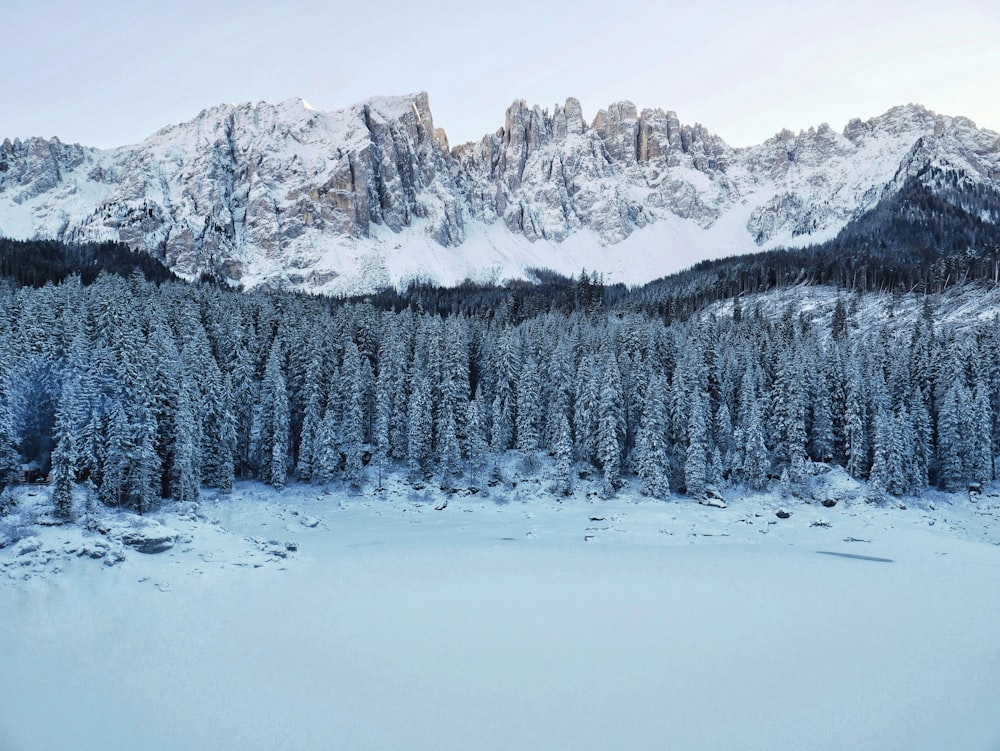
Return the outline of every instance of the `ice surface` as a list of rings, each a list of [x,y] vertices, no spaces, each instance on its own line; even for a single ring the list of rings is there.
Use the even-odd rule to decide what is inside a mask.
[[[832,508],[796,503],[791,518],[778,521],[773,512],[788,499],[726,495],[727,509],[701,506],[679,497],[658,503],[626,491],[607,502],[583,494],[559,502],[533,485],[491,489],[489,498],[442,494],[394,483],[384,496],[296,486],[281,492],[241,483],[232,497],[168,508],[154,517],[179,535],[175,547],[156,556],[129,552],[117,566],[62,553],[92,536],[76,527],[36,527],[30,545],[0,550],[0,748],[21,751],[61,748],[159,749],[574,749],[956,749],[994,751],[1000,742],[1000,545],[1000,497],[991,485],[974,506],[957,497],[910,502],[907,509],[873,507],[847,496]]]

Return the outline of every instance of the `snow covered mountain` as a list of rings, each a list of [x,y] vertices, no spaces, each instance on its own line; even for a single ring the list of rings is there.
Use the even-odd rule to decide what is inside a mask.
[[[534,266],[576,275],[582,267],[602,271],[611,282],[641,283],[707,258],[783,246],[804,246],[828,240],[917,180],[935,194],[987,196],[977,220],[1000,225],[1000,136],[963,118],[940,116],[917,105],[898,107],[869,121],[852,120],[840,134],[825,124],[796,134],[785,130],[758,146],[735,149],[699,125],[682,125],[675,113],[620,102],[600,111],[589,125],[574,98],[550,111],[516,102],[507,110],[503,127],[477,142],[450,148],[444,132],[435,127],[426,93],[410,96],[372,99],[341,111],[318,112],[302,101],[217,106],[189,122],[165,128],[139,144],[103,151],[39,138],[0,144],[0,236],[78,241],[117,240],[155,255],[181,276],[211,272],[243,283],[324,292],[359,292],[421,276],[447,285],[468,278],[484,281],[523,275]]]

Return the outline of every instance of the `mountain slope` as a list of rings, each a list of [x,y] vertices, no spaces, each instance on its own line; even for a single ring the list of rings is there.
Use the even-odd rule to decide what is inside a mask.
[[[769,248],[807,245],[833,240],[846,226],[917,184],[960,205],[971,196],[987,196],[979,221],[996,226],[1000,213],[993,208],[1000,184],[1000,136],[959,117],[942,117],[916,105],[901,106],[867,122],[853,120],[840,134],[825,125],[795,134],[785,130],[756,147],[734,149],[701,126],[682,125],[675,113],[620,102],[600,111],[588,126],[575,99],[550,111],[516,102],[507,110],[503,127],[479,141],[450,149],[444,132],[435,127],[426,93],[405,97],[372,99],[341,111],[319,113],[302,101],[214,106],[189,122],[165,128],[139,144],[102,151],[40,138],[0,144],[0,235],[73,241],[120,241],[157,257],[177,273],[191,277],[207,271],[251,286],[264,285],[328,292],[362,292],[417,276],[453,284],[467,277],[483,281],[523,275],[528,267],[543,267],[574,275],[583,267],[600,270],[611,282],[641,283],[704,259]]]

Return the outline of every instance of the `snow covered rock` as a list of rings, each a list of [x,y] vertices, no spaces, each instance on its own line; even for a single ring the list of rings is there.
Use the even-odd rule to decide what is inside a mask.
[[[713,488],[706,488],[704,497],[698,501],[702,505],[723,509],[728,507],[728,506],[723,497],[718,491]]]
[[[265,554],[274,558],[280,559],[287,558],[290,554],[298,551],[298,547],[297,543],[290,541],[283,542],[276,540],[266,540],[254,539],[253,541],[259,550]]]
[[[127,559],[122,544],[115,541],[110,541],[100,538],[86,539],[74,552],[79,557],[88,557],[94,560],[102,560],[105,566],[113,566]]]
[[[172,548],[179,535],[177,531],[149,518],[133,515],[125,515],[121,520],[117,520],[102,529],[109,539],[115,540],[142,553],[151,554],[163,552]]]
[[[12,554],[16,557],[28,555],[36,552],[40,550],[42,545],[41,541],[36,537],[32,536],[20,540],[12,546]]]

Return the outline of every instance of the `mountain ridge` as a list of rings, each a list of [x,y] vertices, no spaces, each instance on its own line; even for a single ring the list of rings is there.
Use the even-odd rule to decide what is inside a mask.
[[[637,284],[710,258],[765,249],[827,242],[929,168],[956,173],[968,189],[1000,192],[1000,133],[978,128],[968,118],[941,116],[919,105],[898,106],[870,120],[851,119],[840,134],[825,124],[795,133],[784,129],[757,146],[731,147],[703,126],[682,124],[675,113],[620,101],[600,110],[588,125],[575,98],[548,110],[518,100],[508,107],[502,127],[476,141],[451,147],[444,131],[435,125],[426,92],[402,97],[376,97],[341,110],[321,113],[303,100],[215,105],[187,122],[164,127],[140,143],[101,151],[52,139],[5,140],[0,147],[0,234],[16,238],[48,238],[74,242],[118,241],[153,255],[181,276],[215,275],[245,284],[334,293],[357,293],[419,277],[443,283],[523,276],[527,268],[542,267],[573,274],[583,267],[605,272],[610,280]]]

